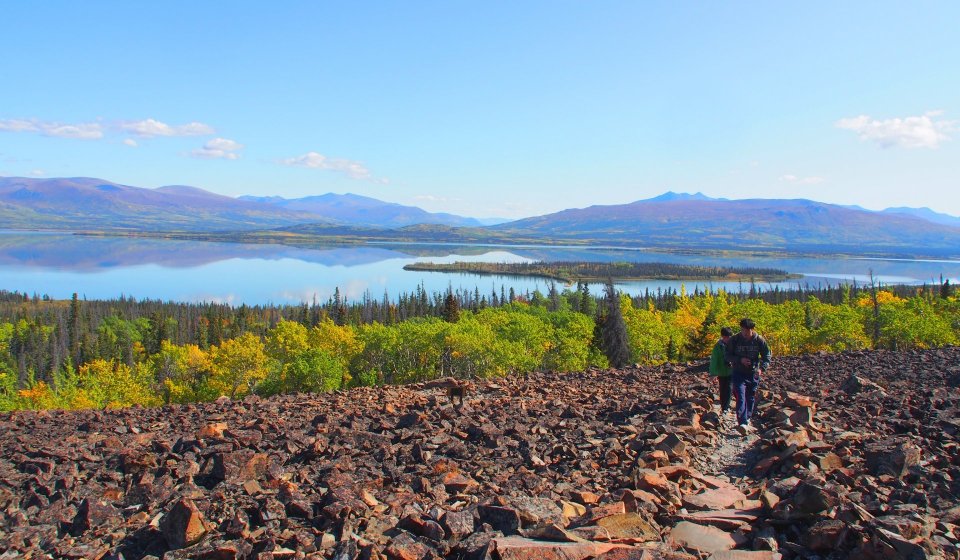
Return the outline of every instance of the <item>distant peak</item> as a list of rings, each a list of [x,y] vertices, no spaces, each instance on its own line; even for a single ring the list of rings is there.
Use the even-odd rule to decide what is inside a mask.
[[[648,199],[644,200],[644,202],[682,201],[691,200],[703,201],[718,200],[723,200],[720,199],[709,197],[700,192],[692,194],[686,193],[678,193],[671,191],[669,191],[661,195]]]

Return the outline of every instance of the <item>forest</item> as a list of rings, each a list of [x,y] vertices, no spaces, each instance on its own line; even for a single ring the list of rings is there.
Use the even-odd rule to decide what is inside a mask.
[[[671,280],[780,281],[789,278],[798,278],[799,274],[790,276],[786,271],[769,268],[702,266],[653,262],[542,261],[509,263],[471,262],[460,261],[452,263],[419,262],[405,265],[404,270],[542,277],[566,283],[581,282],[601,282],[609,278],[620,280],[651,279]]]
[[[902,349],[955,345],[960,337],[960,302],[948,281],[934,286],[850,286],[763,290],[753,283],[738,292],[660,291],[631,297],[617,292],[611,282],[603,294],[591,294],[587,283],[559,291],[553,284],[546,293],[455,291],[428,293],[421,287],[412,293],[348,301],[337,291],[329,300],[294,306],[233,306],[211,303],[182,303],[124,298],[113,300],[57,299],[0,290],[0,409],[94,408],[210,401],[222,396],[241,398],[250,394],[333,391],[357,386],[417,382],[448,375],[466,378],[487,378],[539,370],[578,371],[586,368],[687,361],[708,356],[722,326],[734,326],[742,316],[753,317],[776,355],[877,348]]]

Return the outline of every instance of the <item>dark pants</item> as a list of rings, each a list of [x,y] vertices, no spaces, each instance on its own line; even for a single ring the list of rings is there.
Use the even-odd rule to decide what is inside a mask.
[[[756,391],[760,381],[759,375],[751,371],[744,372],[734,371],[731,377],[732,388],[736,399],[737,408],[736,411],[738,424],[748,424],[754,411]]]
[[[731,393],[731,376],[718,376],[717,378],[719,389],[719,403],[721,408],[721,412],[725,412],[730,409]]]

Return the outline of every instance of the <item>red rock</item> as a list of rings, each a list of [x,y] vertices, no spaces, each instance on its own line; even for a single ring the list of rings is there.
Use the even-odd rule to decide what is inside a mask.
[[[122,519],[120,512],[110,504],[99,500],[88,499],[82,501],[72,522],[71,531],[76,537],[90,529]]]
[[[755,522],[759,518],[756,514],[748,511],[731,509],[730,510],[710,511],[703,511],[678,516],[683,520],[694,522],[698,524],[714,526],[724,530],[731,531],[747,526]]]
[[[808,432],[802,428],[794,431],[787,435],[783,440],[786,446],[794,446],[798,449],[802,449],[810,440]]]
[[[771,492],[764,491],[760,496],[760,500],[763,507],[771,510],[777,506],[780,501],[780,497]]]
[[[787,391],[785,401],[788,406],[795,407],[812,407],[815,405],[814,401],[810,397]]]
[[[908,472],[909,468],[919,464],[921,457],[921,451],[919,447],[908,441],[888,440],[865,445],[866,466],[873,474],[878,475],[888,474],[897,478],[901,478]]]
[[[843,467],[843,461],[836,453],[828,453],[818,458],[817,457],[816,462],[821,471],[825,472],[830,472]]]
[[[825,489],[824,487],[814,482],[806,481],[802,481],[796,488],[791,498],[792,505],[797,508],[800,512],[808,514],[816,514],[822,512],[835,506],[839,503],[839,497],[834,493]]]
[[[703,475],[698,471],[690,467],[683,465],[669,465],[657,469],[658,473],[666,477],[670,480],[675,482],[682,478],[694,478],[699,480],[703,480]]]
[[[225,422],[218,422],[204,425],[198,432],[197,435],[198,439],[213,438],[219,439],[223,437],[224,432],[228,427]]]
[[[572,495],[573,499],[577,502],[584,505],[591,505],[596,504],[600,501],[600,496],[592,492],[584,491],[574,492]]]
[[[584,505],[577,503],[565,501],[561,501],[562,515],[565,518],[573,518],[585,515],[587,510]]]
[[[658,472],[646,469],[640,469],[635,473],[634,482],[636,488],[642,490],[656,490],[668,493],[674,488],[669,480],[663,475]]]
[[[245,491],[248,495],[253,496],[262,493],[262,488],[259,483],[255,480],[246,480],[242,485]]]
[[[165,514],[161,521],[161,531],[170,548],[177,549],[192,545],[198,542],[206,532],[206,528],[201,513],[190,499],[181,499],[175,503],[171,509]]]
[[[640,548],[621,548],[606,552],[596,557],[596,560],[654,560],[655,557],[651,551]],[[691,560],[695,560],[695,557],[690,557]]]
[[[268,455],[263,453],[257,453],[248,449],[243,449],[238,451],[227,453],[214,454],[212,476],[229,484],[241,484],[249,480],[259,480],[263,478],[270,466],[270,459]]]
[[[819,552],[826,553],[831,551],[838,550],[842,547],[846,540],[850,530],[847,524],[840,520],[834,519],[827,519],[817,523],[808,530],[804,538],[804,545],[815,552]]]
[[[585,560],[624,546],[610,543],[580,542],[560,542],[538,541],[521,537],[514,536],[493,539],[496,552],[501,560]]]
[[[524,530],[524,536],[530,539],[563,542],[587,542],[587,540],[573,532],[566,529],[556,524],[552,523],[551,524],[543,525]]]
[[[746,496],[736,488],[730,487],[728,488],[720,488],[706,491],[699,494],[692,495],[688,494],[683,497],[683,502],[685,506],[695,509],[722,510],[729,508],[738,502],[746,500]]]
[[[778,460],[777,456],[771,456],[763,459],[759,461],[754,465],[753,470],[754,474],[762,476],[764,474],[774,465],[776,464]]]
[[[474,532],[475,523],[474,518],[472,513],[468,511],[461,511],[459,512],[446,512],[441,519],[441,523],[444,528],[453,538],[460,539]]]
[[[409,533],[402,532],[392,539],[384,551],[387,557],[391,560],[428,560],[439,558],[435,550],[420,542],[413,538]],[[335,553],[334,558],[338,558]]]
[[[660,532],[656,526],[636,513],[625,513],[605,517],[597,521],[597,525],[605,529],[608,533],[611,539],[618,540],[630,540],[634,542],[647,542],[660,540]]]
[[[790,421],[795,425],[812,427],[814,423],[815,408],[808,406],[797,409],[790,417]]]
[[[397,526],[402,529],[409,531],[413,534],[423,536],[435,541],[441,541],[444,537],[444,530],[437,522],[427,519],[423,519],[419,514],[410,514],[401,519]]]
[[[680,546],[695,551],[709,553],[732,549],[738,544],[732,535],[718,528],[682,521],[672,528],[669,535],[670,540]]]
[[[730,550],[728,551],[721,551],[715,552],[709,556],[707,560],[782,560],[782,554],[771,551],[754,551]]]
[[[452,471],[445,474],[443,478],[443,483],[447,491],[458,494],[472,491],[479,487],[479,483],[472,478],[455,471]]]
[[[517,510],[506,507],[487,505],[481,505],[477,508],[481,523],[487,523],[495,530],[500,531],[506,535],[513,535],[517,534],[521,526],[520,516]]]
[[[687,444],[675,434],[668,434],[663,440],[656,444],[655,448],[664,451],[671,457],[675,457],[684,454],[687,448]]]
[[[600,519],[614,515],[626,514],[625,504],[622,502],[614,502],[612,503],[589,508],[588,509],[587,514],[578,521],[585,523],[595,522]]]

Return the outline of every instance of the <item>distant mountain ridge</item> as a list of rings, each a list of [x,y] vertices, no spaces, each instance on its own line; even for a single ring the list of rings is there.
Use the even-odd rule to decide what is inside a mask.
[[[192,187],[174,186],[149,189],[124,185],[94,178],[65,178],[43,179],[12,177],[0,177],[0,227],[14,229],[132,230],[139,231],[196,231],[243,230],[280,227],[310,221],[327,221],[318,216],[236,199]]]
[[[170,185],[151,189],[124,185],[96,178],[39,178],[0,177],[0,228],[21,229],[170,231],[215,231],[267,229],[303,224],[336,224],[366,227],[395,228],[420,224],[432,224],[456,227],[479,227],[489,222],[445,213],[430,213],[417,207],[400,205],[354,194],[339,195],[331,193],[297,199],[247,196],[235,198],[184,185]]]
[[[960,228],[931,222],[918,217],[901,213],[881,213],[800,199],[763,199],[727,200],[691,195],[684,196],[668,195],[621,205],[594,206],[528,218],[487,228],[499,233],[532,236],[543,235],[558,240],[590,240],[597,243],[630,243],[638,246],[799,251],[921,251],[925,254],[960,254]]]
[[[419,224],[434,224],[458,227],[478,227],[484,225],[480,220],[446,213],[431,213],[417,207],[386,202],[376,199],[351,193],[341,194],[327,193],[327,194],[291,199],[275,196],[240,196],[240,200],[270,204],[287,210],[310,213],[331,218],[342,223],[360,226],[395,228]]]
[[[944,213],[940,213],[926,207],[917,208],[905,207],[893,207],[884,209],[881,213],[901,214],[913,216],[935,223],[957,227],[960,227],[960,217],[949,215]]]

